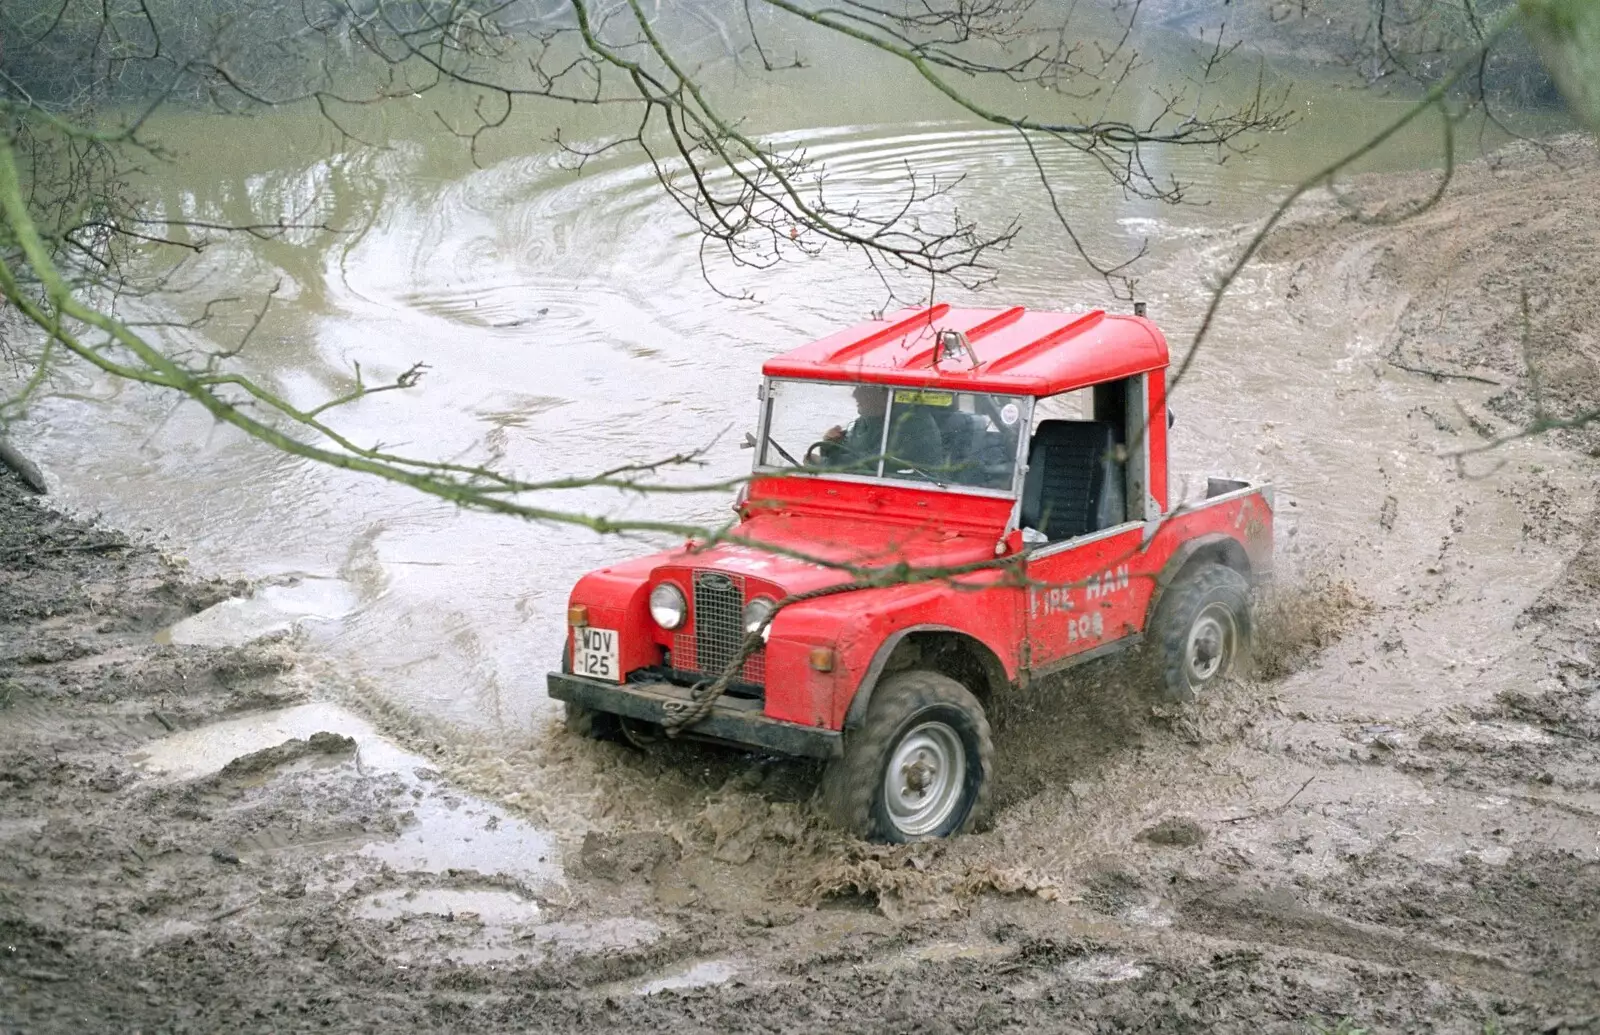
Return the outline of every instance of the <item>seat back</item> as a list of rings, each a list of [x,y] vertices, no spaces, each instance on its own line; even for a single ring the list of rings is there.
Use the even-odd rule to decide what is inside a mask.
[[[939,429],[947,459],[956,463],[963,458],[969,436],[969,421],[972,415],[951,407],[929,408]]]
[[[1051,542],[1071,538],[1121,523],[1123,514],[1122,463],[1116,459],[1116,428],[1109,422],[1061,420],[1046,420],[1037,424],[1029,450],[1029,469],[1025,478],[1021,511],[1021,525],[1041,531]]]

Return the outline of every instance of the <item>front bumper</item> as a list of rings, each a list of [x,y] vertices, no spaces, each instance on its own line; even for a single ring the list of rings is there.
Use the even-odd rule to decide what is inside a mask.
[[[765,716],[760,700],[724,698],[685,733],[788,755],[818,758],[834,758],[842,752],[841,732],[799,725]],[[548,696],[598,711],[659,724],[664,722],[668,702],[688,702],[690,689],[665,683],[615,684],[562,673],[548,673]]]

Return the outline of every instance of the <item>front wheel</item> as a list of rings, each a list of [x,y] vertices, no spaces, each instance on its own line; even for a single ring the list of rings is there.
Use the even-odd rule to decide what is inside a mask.
[[[1234,671],[1248,655],[1251,635],[1248,581],[1238,571],[1222,565],[1209,564],[1185,575],[1167,590],[1158,603],[1147,640],[1157,689],[1164,699],[1176,702],[1195,702],[1210,687]]]
[[[615,740],[621,732],[620,717],[591,709],[573,702],[564,702],[564,725],[568,732],[586,739],[601,740]],[[566,674],[571,674],[570,643],[562,652],[561,671]]]
[[[600,712],[572,702],[564,702],[564,725],[568,732],[585,739],[600,740],[615,740],[623,733],[619,718],[608,713]]]
[[[820,789],[824,809],[834,824],[861,837],[894,843],[928,840],[971,831],[986,817],[993,774],[993,749],[990,728],[981,705],[962,684],[936,672],[915,670],[894,675],[876,689],[862,726],[846,734],[843,755],[829,763]]]

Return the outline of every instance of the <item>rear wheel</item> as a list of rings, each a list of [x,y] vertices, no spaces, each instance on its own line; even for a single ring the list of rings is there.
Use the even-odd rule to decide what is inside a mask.
[[[835,824],[859,836],[894,843],[927,840],[971,831],[984,819],[988,807],[993,768],[993,749],[990,729],[981,705],[963,685],[939,673],[918,670],[893,675],[875,690],[863,725],[846,734],[843,755],[828,764],[821,790],[823,808]]]
[[[1248,581],[1236,570],[1219,564],[1208,564],[1184,575],[1162,595],[1150,626],[1149,645],[1156,689],[1164,699],[1177,702],[1195,702],[1207,689],[1238,669],[1248,655],[1251,635]]]

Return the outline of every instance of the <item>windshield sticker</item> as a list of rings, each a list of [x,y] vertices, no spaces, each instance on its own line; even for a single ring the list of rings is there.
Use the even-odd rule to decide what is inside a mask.
[[[918,404],[927,406],[950,407],[955,404],[955,394],[950,392],[918,390],[897,390],[894,394],[894,402],[898,404]]]
[[[1007,403],[1002,408],[1000,414],[1002,423],[1008,426],[1016,425],[1020,417],[1020,411],[1016,403]]]

